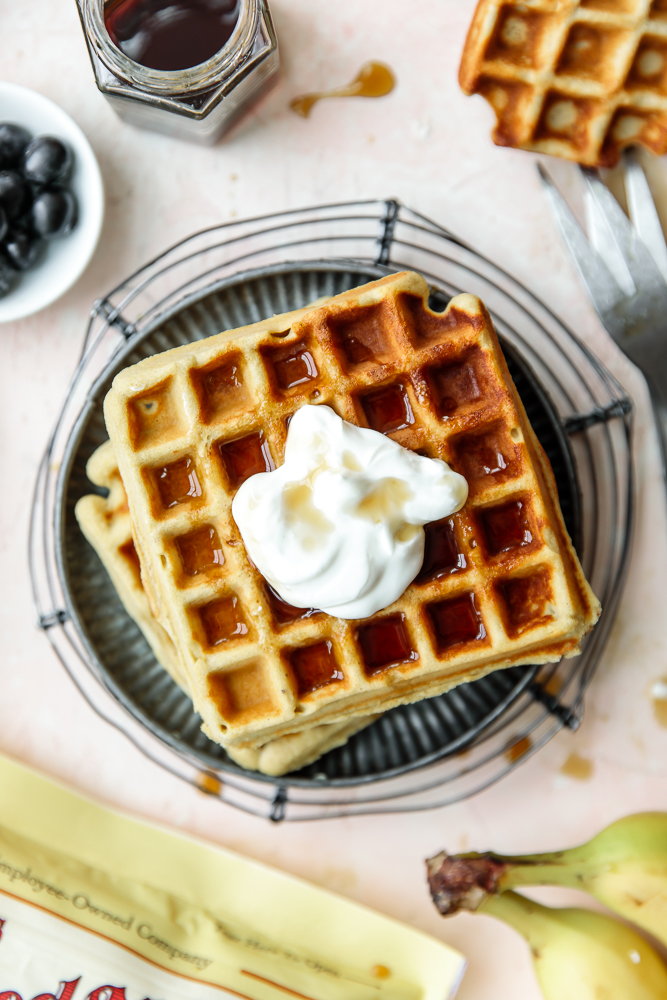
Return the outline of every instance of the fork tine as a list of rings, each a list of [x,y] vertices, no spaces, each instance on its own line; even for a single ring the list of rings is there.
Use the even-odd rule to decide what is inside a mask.
[[[590,244],[577,220],[563,197],[542,165],[538,163],[538,169],[552,211],[565,243],[573,258],[596,309],[612,335],[616,337],[614,307],[622,300],[623,294],[620,287],[599,255]]]
[[[634,296],[637,290],[627,265],[623,254],[615,238],[607,215],[588,187],[584,194],[584,200],[586,227],[590,243],[600,256],[626,297]]]
[[[634,150],[626,150],[623,155],[623,164],[626,193],[632,222],[662,275],[667,281],[667,245],[655,205],[650,191],[645,173]]]
[[[653,286],[664,287],[665,283],[650,253],[611,192],[602,181],[596,169],[580,168],[586,184],[587,192],[596,203],[599,210],[604,216],[610,233],[625,263],[637,289]]]

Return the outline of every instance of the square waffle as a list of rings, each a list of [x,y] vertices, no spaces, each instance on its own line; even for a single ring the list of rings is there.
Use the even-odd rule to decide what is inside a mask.
[[[497,144],[560,156],[591,166],[614,166],[625,146],[639,143],[658,155],[667,152],[667,0],[479,0],[467,38],[459,71],[459,83],[466,94],[479,93],[487,99],[498,117],[492,140]]]
[[[153,616],[141,579],[141,567],[132,536],[127,500],[111,442],[107,441],[96,450],[87,464],[87,474],[92,483],[109,491],[106,497],[95,494],[81,497],[75,506],[75,515],[83,533],[103,563],[126,611],[141,629],[158,662],[189,696],[187,681],[182,671],[176,649],[168,634]],[[230,748],[228,752],[232,759],[243,767],[274,776],[279,776],[312,763],[326,752],[342,745],[354,734],[375,720],[377,715],[317,726],[307,731],[273,740],[258,749]]]
[[[546,662],[578,653],[581,639],[596,621],[600,608],[584,577],[561,517],[553,476],[514,387],[486,309],[473,295],[457,295],[442,314],[428,309],[428,286],[421,276],[405,271],[339,295],[318,307],[276,317],[151,357],[117,375],[105,401],[105,417],[129,500],[134,533],[153,610],[172,638],[207,735],[227,746],[257,746],[274,737],[416,701],[509,665]],[[230,509],[235,490],[252,474],[273,469],[281,462],[290,416],[304,404],[328,404],[346,420],[389,435],[401,445],[444,460],[468,479],[470,497],[460,513],[427,526],[425,560],[419,575],[396,603],[365,621],[349,621],[283,604],[249,561]]]

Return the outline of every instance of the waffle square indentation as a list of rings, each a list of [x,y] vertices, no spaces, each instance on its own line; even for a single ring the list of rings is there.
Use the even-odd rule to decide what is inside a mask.
[[[118,548],[120,554],[124,559],[134,575],[135,581],[139,586],[142,586],[141,575],[141,563],[133,539],[129,540]]]
[[[185,427],[172,392],[172,378],[170,377],[150,390],[128,400],[127,406],[130,435],[133,448],[137,451],[155,442],[164,442],[172,440],[185,433]]]
[[[216,422],[238,411],[248,403],[249,397],[243,378],[242,367],[238,356],[233,354],[217,360],[213,365],[202,369],[191,369],[190,376],[192,383],[199,400],[201,420],[205,423]]]
[[[271,688],[266,676],[266,668],[261,660],[256,660],[237,669],[227,672],[220,671],[210,673],[207,679],[210,697],[225,720],[235,721],[242,716],[249,718],[255,716],[259,718],[268,714],[275,714],[276,710],[271,693]]]
[[[614,154],[617,144],[628,144],[632,142],[643,143],[650,149],[660,153],[667,142],[667,120],[663,111],[646,111],[630,107],[619,107],[614,115],[603,146],[602,159],[609,158],[615,162]]]
[[[168,510],[178,505],[186,503],[202,496],[202,490],[194,462],[188,455],[174,462],[156,468],[152,470],[152,477],[158,492],[163,509]]]
[[[315,358],[306,341],[300,341],[277,348],[264,348],[261,352],[272,382],[274,386],[281,395],[288,396],[309,391],[314,388],[319,379],[319,372]]]
[[[525,83],[497,79],[491,76],[482,76],[474,89],[488,101],[496,113],[498,120],[493,132],[493,139],[496,144],[503,146],[512,146],[528,140],[531,136],[524,124],[530,117],[530,110],[536,95],[535,87]]]
[[[481,615],[477,609],[474,593],[469,592],[453,598],[427,605],[427,613],[430,620],[436,651],[442,653],[455,646],[484,640],[487,634]]]
[[[488,379],[484,377],[484,362],[481,350],[476,349],[458,361],[444,365],[430,366],[424,371],[430,387],[437,413],[441,418],[446,419],[454,415],[461,409],[476,403],[484,397],[486,403],[490,402],[486,391]]]
[[[226,642],[244,637],[249,634],[249,628],[242,609],[241,603],[235,594],[231,594],[199,607],[196,611],[199,618],[205,639],[205,644],[212,648]]]
[[[418,653],[412,648],[403,613],[376,619],[356,629],[356,638],[362,653],[363,668],[366,675],[371,676],[402,663],[418,660]]]
[[[466,569],[467,564],[465,555],[459,548],[456,536],[454,518],[446,518],[441,520],[427,524],[425,528],[425,552],[422,567],[415,582],[421,584],[448,576],[455,572]]]
[[[312,616],[321,613],[314,608],[299,608],[291,605],[282,599],[276,591],[265,580],[264,588],[269,606],[275,623],[278,627],[283,627],[297,621],[312,617]]]
[[[632,41],[631,33],[621,30],[605,30],[599,25],[591,25],[583,23],[576,23],[571,26],[556,68],[556,75],[571,75],[577,78],[587,78],[601,83],[607,87],[612,87],[619,77],[625,63],[623,48],[625,44]]]
[[[543,38],[554,21],[553,15],[518,10],[515,5],[507,4],[501,8],[494,32],[489,43],[485,56],[487,60],[507,62],[515,66],[533,68],[540,64]]]
[[[224,563],[224,555],[218,535],[214,527],[210,525],[206,525],[188,534],[176,537],[174,541],[185,575],[192,577],[205,573],[213,569],[221,567]]]
[[[513,638],[528,630],[553,620],[552,594],[549,570],[545,567],[529,575],[500,581],[496,585],[502,600],[503,616],[506,630],[509,636]]]
[[[528,516],[528,505],[524,499],[515,499],[503,504],[489,508],[478,510],[476,514],[480,524],[483,536],[484,548],[489,555],[494,556],[532,544],[533,537]]]
[[[625,88],[631,90],[639,89],[657,91],[664,94],[667,90],[667,41],[651,36],[645,36],[641,41],[634,58],[632,66],[625,84]]]
[[[335,657],[333,644],[331,640],[325,640],[312,645],[296,648],[288,652],[288,658],[295,681],[299,697],[304,697],[313,692],[334,683],[339,683],[344,680],[344,675]]]
[[[653,0],[650,10],[649,18],[654,18],[660,20],[667,20],[667,0]],[[625,3],[632,3],[633,0],[625,0]],[[614,0],[607,0],[608,3],[613,4]],[[634,0],[635,6],[639,0]],[[589,4],[593,0],[588,0]]]
[[[589,135],[593,121],[604,112],[604,106],[601,102],[591,98],[579,98],[555,91],[550,91],[546,96],[534,136],[535,141],[554,139],[569,142],[575,151],[585,149],[589,144]]]
[[[580,0],[580,5],[582,9],[587,9],[615,14],[635,14],[643,0]],[[666,0],[654,0],[654,7],[665,10],[667,15],[667,5]],[[652,7],[651,16],[654,13]]]
[[[471,317],[454,308],[447,312],[439,313],[427,309],[421,296],[405,292],[401,292],[397,298],[399,308],[413,344],[418,347],[445,339],[447,335],[471,325]]]
[[[345,314],[332,317],[328,322],[329,330],[343,368],[348,372],[366,364],[383,364],[392,360],[394,352],[385,332],[391,323],[390,309],[385,302],[374,305],[357,309]]]
[[[359,394],[360,401],[367,421],[370,428],[384,434],[390,434],[406,428],[415,423],[415,417],[409,397],[403,382],[399,380],[389,385]]]
[[[522,467],[519,447],[514,445],[503,423],[498,423],[477,434],[464,435],[456,439],[454,446],[457,462],[457,471],[461,471],[468,481],[470,492],[474,493],[483,490],[487,484],[504,482],[519,475]]]
[[[257,473],[274,471],[275,467],[266,437],[261,430],[234,440],[219,442],[218,448],[231,489],[237,489],[249,478]]]

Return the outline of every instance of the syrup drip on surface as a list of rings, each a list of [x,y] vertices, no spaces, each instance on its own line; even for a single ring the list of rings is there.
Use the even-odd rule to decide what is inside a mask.
[[[345,86],[326,91],[313,93],[296,97],[289,103],[292,110],[307,119],[314,104],[321,99],[336,97],[370,97],[374,98],[385,96],[393,90],[396,84],[396,79],[391,69],[385,64],[378,62],[372,61],[365,64],[351,83]]]
[[[560,768],[560,772],[576,780],[584,781],[591,778],[593,771],[593,765],[591,761],[575,753],[571,753]]]
[[[212,775],[206,772],[198,772],[196,779],[196,784],[200,791],[213,796],[219,796],[222,789],[222,782]]]
[[[664,728],[667,728],[667,678],[663,678],[653,684],[651,692],[653,705],[654,716],[659,725]]]
[[[532,745],[532,742],[529,737],[524,737],[514,744],[508,747],[505,753],[505,757],[510,763],[514,763],[523,757],[530,749]]]

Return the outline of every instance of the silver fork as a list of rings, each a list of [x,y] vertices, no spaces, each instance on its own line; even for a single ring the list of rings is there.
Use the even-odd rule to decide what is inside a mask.
[[[542,165],[538,167],[552,210],[564,240],[603,324],[616,343],[644,374],[649,387],[662,447],[663,469],[667,478],[667,246],[645,174],[634,152],[628,150],[623,157],[624,178],[631,222],[595,170],[580,167],[585,183],[584,204],[588,238],[563,197]]]

